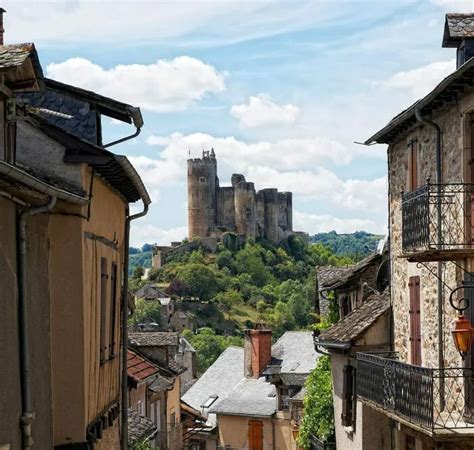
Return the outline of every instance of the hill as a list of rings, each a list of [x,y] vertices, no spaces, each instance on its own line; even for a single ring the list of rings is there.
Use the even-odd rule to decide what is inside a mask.
[[[369,254],[376,248],[379,241],[385,236],[368,233],[364,231],[360,231],[348,234],[339,234],[334,231],[324,233],[317,233],[309,239],[313,243],[319,243],[327,247],[336,255],[353,255],[360,258]]]

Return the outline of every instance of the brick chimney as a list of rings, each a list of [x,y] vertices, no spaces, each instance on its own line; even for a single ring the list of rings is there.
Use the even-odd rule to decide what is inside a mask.
[[[259,322],[254,329],[249,329],[244,331],[244,375],[248,378],[256,378],[260,377],[261,373],[270,362],[271,358],[272,334],[271,330],[267,328],[265,324]]]
[[[0,7],[0,45],[4,45],[4,32],[5,32],[3,24],[3,15],[6,11],[6,10]]]

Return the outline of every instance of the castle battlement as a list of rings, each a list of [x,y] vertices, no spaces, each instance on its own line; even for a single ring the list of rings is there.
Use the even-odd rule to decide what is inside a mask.
[[[292,192],[280,192],[275,188],[267,188],[256,192],[254,183],[246,180],[242,174],[233,174],[231,178],[231,186],[220,187],[217,175],[217,162],[214,149],[210,151],[203,151],[202,158],[188,159],[188,222],[189,238],[219,237],[226,232],[232,232],[244,237],[264,237],[275,243],[293,234],[292,213]]]

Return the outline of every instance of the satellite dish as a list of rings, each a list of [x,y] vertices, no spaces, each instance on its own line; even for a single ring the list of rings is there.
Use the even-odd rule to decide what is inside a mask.
[[[376,287],[377,291],[382,292],[386,289],[390,282],[390,268],[389,259],[385,259],[380,265],[377,270],[376,279]]]

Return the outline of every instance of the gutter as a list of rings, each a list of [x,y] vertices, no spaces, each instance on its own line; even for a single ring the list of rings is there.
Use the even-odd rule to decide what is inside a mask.
[[[142,217],[147,214],[151,200],[137,172],[125,156],[114,156],[130,177],[135,187],[141,196],[143,203],[143,210],[136,214],[130,215],[127,209],[127,217],[125,223],[124,248],[123,280],[122,289],[122,309],[121,313],[122,331],[122,367],[121,386],[122,408],[121,427],[122,425],[122,439],[121,450],[128,450],[128,406],[127,365],[128,331],[128,280],[129,258],[130,225],[132,221]]]
[[[441,129],[439,125],[432,121],[423,117],[421,113],[421,105],[415,109],[415,116],[418,122],[434,129],[436,142],[436,173],[437,195],[437,214],[438,228],[437,232],[438,246],[441,247],[442,237],[442,232],[441,225],[442,221],[441,206],[441,193],[442,173],[441,148],[442,144]],[[442,279],[443,273],[443,265],[440,260],[437,264],[437,295],[438,317],[438,367],[442,369],[444,366],[443,311],[443,283]],[[440,408],[444,411],[445,401],[445,388],[444,378],[440,376]]]
[[[17,223],[17,237],[18,241],[17,254],[17,278],[18,300],[19,334],[20,368],[21,397],[22,409],[22,413],[20,419],[22,434],[22,450],[29,450],[34,443],[32,438],[31,425],[35,415],[32,409],[30,379],[28,318],[27,311],[27,302],[25,297],[26,289],[26,223],[27,217],[49,212],[53,209],[57,201],[57,197],[51,196],[46,204],[41,206],[24,209],[20,214]]]

